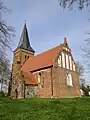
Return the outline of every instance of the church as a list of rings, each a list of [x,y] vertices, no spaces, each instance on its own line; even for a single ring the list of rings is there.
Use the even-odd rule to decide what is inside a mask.
[[[25,22],[24,26],[19,43],[17,47],[14,51],[13,61],[12,68],[12,72],[10,86],[10,96],[13,98],[31,98],[35,97],[40,98],[58,98],[75,97],[79,97],[80,95],[79,76],[77,72],[77,71],[74,59],[73,60],[72,52],[67,42],[67,38],[65,36],[64,41],[64,42],[55,47],[37,55],[35,55],[35,52],[30,43],[27,28],[26,24]]]

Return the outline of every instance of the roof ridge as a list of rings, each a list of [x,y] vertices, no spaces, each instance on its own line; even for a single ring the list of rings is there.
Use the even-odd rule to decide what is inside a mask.
[[[37,56],[38,56],[44,53],[52,50],[56,48],[61,46],[62,44],[58,45],[57,46],[47,50],[34,56],[34,57]]]
[[[55,58],[56,54],[60,51],[61,51],[61,48],[62,44],[60,44],[55,47],[41,53],[35,56],[33,56],[33,57],[28,59],[22,67],[21,70],[28,71],[32,71],[43,68],[53,65],[53,61]]]

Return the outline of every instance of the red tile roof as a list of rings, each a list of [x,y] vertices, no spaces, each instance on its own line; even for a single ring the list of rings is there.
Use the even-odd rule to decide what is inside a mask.
[[[33,85],[37,85],[37,83],[35,79],[33,74],[31,72],[27,72],[21,71],[22,79],[25,80],[25,84]]]
[[[62,47],[62,43],[61,45],[57,46],[56,47],[42,53],[38,55],[28,59],[25,63],[21,69],[23,71],[27,71],[25,72],[31,71],[31,72],[36,70],[51,66],[52,66],[57,54],[59,53]]]

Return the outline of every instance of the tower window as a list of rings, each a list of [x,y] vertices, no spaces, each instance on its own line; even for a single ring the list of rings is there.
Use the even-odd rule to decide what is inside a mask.
[[[29,56],[25,55],[25,60],[29,59]]]
[[[21,57],[17,56],[17,64],[20,64],[20,58]]]
[[[69,86],[73,86],[72,81],[72,76],[69,72],[67,75],[67,85]]]
[[[21,76],[24,78],[24,75]]]
[[[26,58],[29,59],[29,56]]]
[[[25,60],[27,58],[26,54],[25,56]]]

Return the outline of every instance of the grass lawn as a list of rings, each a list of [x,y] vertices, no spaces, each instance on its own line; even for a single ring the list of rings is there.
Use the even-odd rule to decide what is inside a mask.
[[[31,99],[14,100],[4,97],[0,97],[0,120],[90,120],[90,98],[78,98],[62,99],[35,99],[37,98]]]

